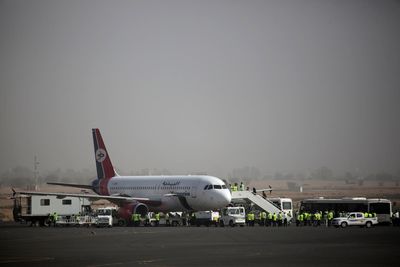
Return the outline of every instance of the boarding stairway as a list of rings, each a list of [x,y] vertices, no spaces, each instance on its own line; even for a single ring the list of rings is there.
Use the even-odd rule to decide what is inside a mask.
[[[259,207],[260,209],[265,211],[269,213],[274,213],[279,214],[277,213],[282,212],[282,210],[270,201],[257,194],[253,194],[251,191],[232,191],[232,201],[233,203],[242,201],[243,199],[246,203],[250,204],[252,203]]]

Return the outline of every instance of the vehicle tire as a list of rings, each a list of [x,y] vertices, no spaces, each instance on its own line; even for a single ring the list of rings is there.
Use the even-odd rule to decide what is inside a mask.
[[[224,227],[225,225],[224,226],[224,221],[222,220],[221,219],[219,223],[220,227]]]
[[[347,222],[343,222],[340,224],[342,228],[346,228],[347,226]]]
[[[234,220],[230,220],[229,222],[229,226],[234,227],[235,225],[233,221]]]
[[[372,222],[368,221],[367,221],[365,226],[367,227],[365,228],[369,228],[372,227]]]
[[[126,226],[126,221],[122,219],[121,219],[119,220],[118,221],[118,226],[122,226],[120,227],[125,226]]]

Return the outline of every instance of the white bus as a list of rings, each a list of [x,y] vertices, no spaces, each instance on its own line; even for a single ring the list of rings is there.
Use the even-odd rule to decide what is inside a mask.
[[[391,200],[383,199],[369,199],[362,197],[357,197],[355,198],[329,199],[322,198],[310,199],[306,199],[300,202],[300,212],[309,212],[314,213],[318,211],[334,211],[336,217],[339,213],[356,212],[363,212],[376,213],[378,218],[379,223],[391,223],[392,205]]]

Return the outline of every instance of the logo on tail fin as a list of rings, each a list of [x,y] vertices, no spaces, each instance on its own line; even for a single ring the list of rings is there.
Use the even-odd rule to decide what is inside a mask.
[[[92,129],[93,139],[94,145],[95,159],[98,179],[100,180],[105,179],[103,180],[108,180],[113,177],[115,176],[115,172],[111,162],[110,157],[107,152],[107,150],[101,135],[99,129],[95,128],[97,129]]]
[[[107,154],[105,150],[101,148],[97,149],[97,150],[95,154],[96,156],[96,161],[100,163],[104,161],[106,158]]]

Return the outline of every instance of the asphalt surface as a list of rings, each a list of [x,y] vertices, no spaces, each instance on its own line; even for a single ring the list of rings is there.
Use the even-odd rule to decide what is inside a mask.
[[[66,227],[48,228],[36,228],[14,224],[0,224],[0,266],[135,266],[139,265],[160,266],[305,266],[400,266],[400,227],[381,226],[370,229],[360,228],[350,228],[342,229],[319,227],[305,227],[297,228],[293,226],[285,228],[247,227],[240,228],[188,227],[145,227],[83,228]]]

